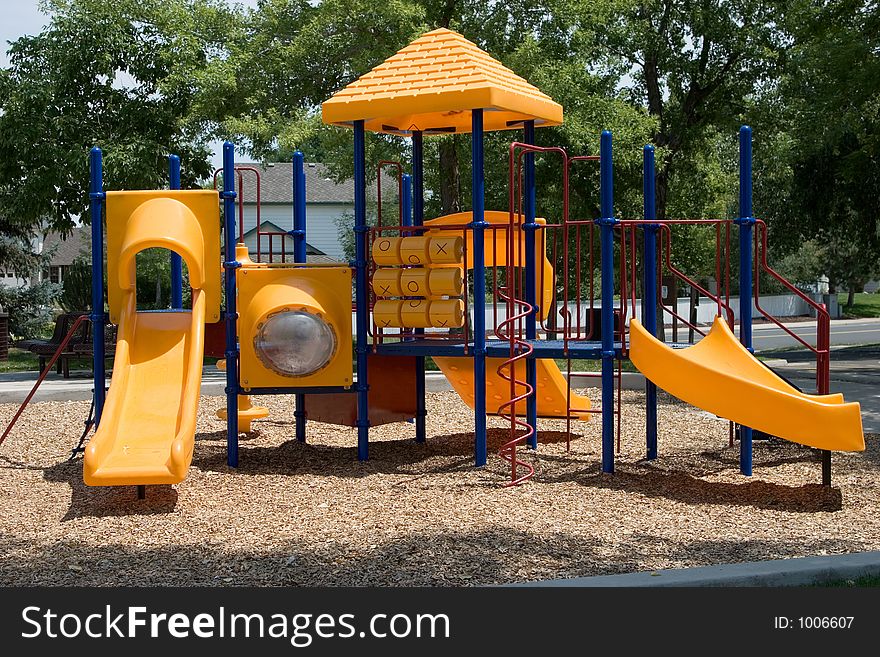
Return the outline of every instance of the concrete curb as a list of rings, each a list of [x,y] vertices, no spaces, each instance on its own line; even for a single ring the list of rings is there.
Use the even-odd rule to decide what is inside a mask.
[[[60,379],[50,378],[42,383],[34,398],[33,402],[50,401],[79,401],[91,399],[92,381],[87,378]],[[21,403],[27,395],[36,379],[36,374],[31,378],[16,377],[16,380],[0,380],[0,403]],[[226,381],[212,372],[210,376],[206,373],[203,379],[201,391],[203,395],[223,396]],[[451,385],[441,372],[427,372],[426,377],[426,389],[430,392],[439,392],[451,390]],[[644,377],[640,373],[622,372],[622,388],[629,390],[644,389]],[[577,384],[589,387],[599,387],[598,378],[593,381],[581,379]]]
[[[840,581],[853,580],[866,576],[880,576],[880,550],[851,554],[820,556],[756,562],[750,562],[684,569],[674,569],[603,576],[565,579],[522,583],[514,586],[567,587],[737,587],[758,586],[771,587],[794,586],[807,586]]]

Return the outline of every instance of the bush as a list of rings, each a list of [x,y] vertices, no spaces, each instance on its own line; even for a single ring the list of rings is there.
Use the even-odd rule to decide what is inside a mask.
[[[0,306],[9,316],[9,331],[13,338],[17,340],[44,337],[47,327],[51,325],[53,318],[53,306],[61,292],[61,285],[44,281],[30,286],[16,288],[0,286]]]

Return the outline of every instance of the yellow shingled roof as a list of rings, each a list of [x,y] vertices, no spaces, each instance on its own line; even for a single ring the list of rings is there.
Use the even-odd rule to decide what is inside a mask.
[[[418,129],[427,134],[462,133],[471,131],[471,109],[484,108],[484,131],[520,128],[524,120],[535,120],[536,125],[559,125],[562,121],[563,107],[455,31],[441,28],[423,35],[323,103],[322,114],[324,123],[347,126],[356,120],[364,120],[366,130],[406,135]]]

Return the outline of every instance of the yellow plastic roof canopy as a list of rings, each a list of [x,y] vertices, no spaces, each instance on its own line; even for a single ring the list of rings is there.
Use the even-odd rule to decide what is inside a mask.
[[[323,103],[322,114],[324,123],[350,127],[357,120],[364,120],[366,129],[371,131],[407,135],[417,130],[427,134],[467,133],[471,131],[471,109],[484,109],[484,131],[520,128],[524,121],[534,120],[537,126],[560,125],[563,119],[562,106],[459,34],[441,27],[423,35]]]

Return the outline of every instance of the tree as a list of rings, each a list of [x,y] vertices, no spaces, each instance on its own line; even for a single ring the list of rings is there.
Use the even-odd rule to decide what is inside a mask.
[[[20,287],[0,285],[0,309],[9,314],[9,330],[16,339],[26,339],[39,337],[51,320],[51,304],[60,292],[60,286],[47,281],[38,280],[42,270],[49,265],[50,253],[36,253],[33,248],[33,235],[18,224],[0,217],[0,264],[3,270],[15,272],[17,278],[29,280],[30,284]]]
[[[772,78],[783,35],[774,23],[779,4],[763,0],[708,0],[698,3],[681,0],[624,0],[611,5],[583,3],[584,20],[598,19],[600,26],[595,28],[602,63],[617,72],[634,102],[644,107],[657,121],[652,141],[658,148],[657,201],[659,219],[665,218],[670,200],[669,189],[677,168],[689,154],[701,150],[718,129],[733,132],[738,122],[747,117],[748,100],[760,85]]]
[[[186,186],[209,174],[206,124],[192,118],[195,89],[193,83],[213,55],[222,51],[226,26],[235,23],[232,11],[216,0],[118,0],[110,4],[99,0],[53,0],[43,5],[52,21],[39,35],[20,37],[10,48],[10,65],[0,73],[0,215],[23,227],[49,227],[67,233],[79,219],[87,223],[88,177],[87,153],[94,144],[105,150],[105,182],[110,189],[160,188],[166,181],[168,152],[181,154]]]
[[[880,68],[876,53],[880,47],[880,19],[874,3],[868,0],[841,0],[830,4],[797,0],[785,17],[785,27],[793,37],[784,55],[784,74],[778,86],[765,96],[775,115],[770,123],[778,129],[767,145],[775,160],[765,176],[758,176],[757,193],[774,212],[771,227],[777,244],[805,259],[803,264],[817,267],[816,274],[827,274],[832,291],[844,286],[850,291],[848,305],[852,304],[854,291],[880,270]],[[820,264],[811,263],[813,253],[821,254]],[[816,245],[805,250],[804,244]]]

